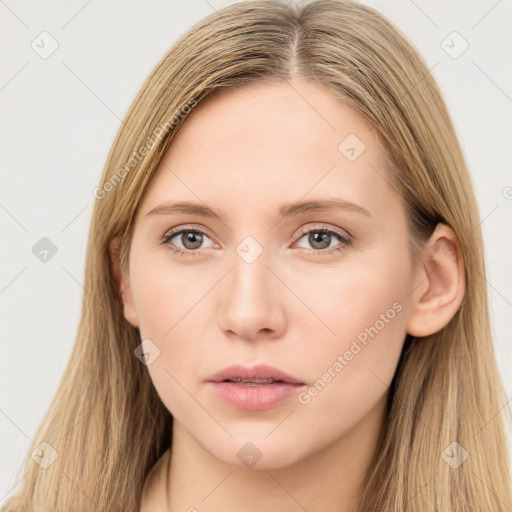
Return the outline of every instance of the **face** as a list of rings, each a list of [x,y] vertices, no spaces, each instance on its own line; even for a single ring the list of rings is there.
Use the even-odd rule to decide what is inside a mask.
[[[125,318],[139,328],[145,351],[150,353],[149,374],[160,397],[177,422],[197,443],[219,460],[240,466],[239,450],[250,441],[264,456],[261,467],[282,467],[309,457],[351,434],[383,404],[402,349],[413,282],[405,209],[383,166],[383,154],[375,133],[360,115],[332,95],[324,86],[296,80],[293,88],[287,83],[258,84],[224,92],[196,106],[184,123],[163,158],[138,209],[131,248],[125,307]],[[243,384],[224,384],[246,405],[229,402],[217,393],[220,386],[208,382],[215,373],[235,364],[250,368],[260,364],[272,366],[295,378],[301,385],[281,385],[291,396],[265,403],[265,397],[275,398],[279,383],[248,386]],[[162,207],[189,201],[198,207],[180,210]],[[204,206],[218,216],[200,214]],[[313,201],[309,207],[298,206]]]

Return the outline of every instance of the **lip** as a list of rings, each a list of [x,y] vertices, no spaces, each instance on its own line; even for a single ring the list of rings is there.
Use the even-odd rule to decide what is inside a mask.
[[[238,364],[224,369],[210,377],[208,383],[216,396],[235,408],[248,411],[259,411],[269,409],[277,406],[294,397],[305,384],[294,377],[276,368],[265,365],[259,365],[249,368]],[[249,379],[273,379],[277,382],[266,384],[247,384],[231,382],[225,382],[226,379],[236,379],[234,378]]]

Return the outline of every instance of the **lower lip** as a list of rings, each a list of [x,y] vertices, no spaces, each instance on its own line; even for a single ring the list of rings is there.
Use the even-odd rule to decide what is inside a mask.
[[[270,384],[252,385],[247,385],[231,382],[209,382],[213,389],[214,393],[229,404],[239,409],[250,411],[256,411],[269,409],[278,405],[288,400],[297,394],[300,388],[304,386],[303,384],[294,384],[282,382]]]

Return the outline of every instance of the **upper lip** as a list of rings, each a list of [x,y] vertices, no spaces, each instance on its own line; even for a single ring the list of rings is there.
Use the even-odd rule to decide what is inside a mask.
[[[208,380],[211,382],[221,382],[230,379],[234,379],[238,378],[251,380],[256,379],[267,379],[271,378],[275,381],[280,381],[293,384],[304,384],[304,383],[281,370],[277,368],[266,365],[256,365],[251,367],[247,367],[242,365],[232,365],[212,375]]]

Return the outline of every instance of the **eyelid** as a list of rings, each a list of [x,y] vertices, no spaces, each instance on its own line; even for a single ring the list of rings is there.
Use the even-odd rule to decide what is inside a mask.
[[[353,237],[348,231],[340,229],[334,226],[331,226],[319,223],[316,224],[304,226],[300,228],[299,232],[300,236],[301,236],[315,229],[320,230],[325,230],[334,232],[343,238],[348,239],[353,239]],[[184,225],[179,225],[166,231],[162,238],[163,240],[167,240],[173,235],[182,231],[190,230],[191,231],[198,231],[203,233],[213,240],[214,237],[211,236],[208,231],[203,225],[199,227],[187,224],[182,224]]]
[[[343,239],[349,240],[353,240],[354,237],[347,231],[333,226],[318,223],[316,224],[304,226],[300,228],[300,234],[301,236],[315,230],[321,231],[323,230],[336,233]]]
[[[196,231],[207,235],[210,239],[214,240],[214,238],[204,226],[197,226],[186,224],[180,224],[174,228],[168,229],[162,237],[162,241],[169,240],[173,236],[183,231]]]

